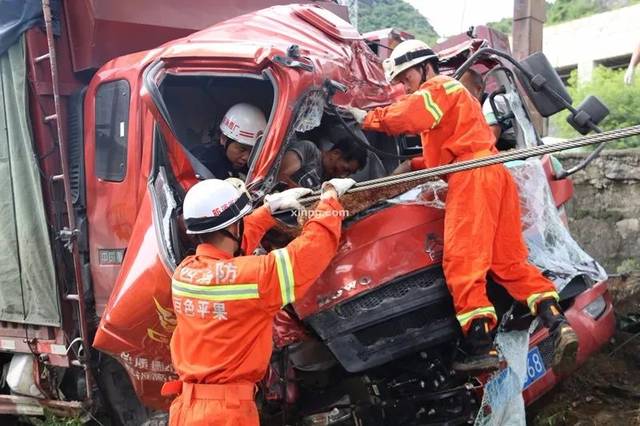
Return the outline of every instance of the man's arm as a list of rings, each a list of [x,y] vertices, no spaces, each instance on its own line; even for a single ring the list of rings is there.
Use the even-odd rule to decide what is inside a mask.
[[[254,251],[264,236],[265,233],[275,225],[275,222],[269,209],[267,206],[261,206],[249,215],[244,217],[244,227],[242,247],[246,254],[250,254]]]
[[[452,106],[456,104],[459,95],[463,88],[462,84],[455,79],[436,77],[425,84],[417,91],[384,108],[377,108],[366,115],[362,124],[363,129],[381,131],[391,135],[403,134],[419,134],[430,130],[438,126],[445,115]]]
[[[635,49],[633,53],[627,70],[625,74],[624,79],[625,84],[630,85],[633,83],[635,71],[636,66],[640,63],[640,42]]]
[[[299,155],[296,151],[289,150],[284,155],[278,176],[278,180],[281,181],[290,180],[292,175],[298,171],[302,166],[301,159]]]
[[[317,279],[330,263],[336,252],[341,232],[342,216],[333,212],[338,212],[343,208],[337,199],[331,199],[319,202],[313,217],[306,222],[300,235],[283,248],[271,252],[263,258],[263,272],[261,280],[261,292],[268,304],[270,309],[277,309],[302,297],[313,282]]]
[[[274,251],[262,257],[262,268],[260,276],[260,293],[266,302],[268,310],[275,310],[302,297],[309,287],[321,274],[329,264],[336,253],[341,233],[341,226],[344,215],[343,208],[338,200],[338,196],[343,194],[356,183],[354,179],[333,179],[323,184],[321,199],[317,205],[311,217],[305,224],[300,235],[285,247]]]
[[[428,130],[438,124],[442,116],[442,111],[434,104],[431,93],[427,91],[418,91],[386,107],[377,108],[369,112],[364,119],[361,127],[365,130],[381,131],[389,135],[410,134],[419,134]]]

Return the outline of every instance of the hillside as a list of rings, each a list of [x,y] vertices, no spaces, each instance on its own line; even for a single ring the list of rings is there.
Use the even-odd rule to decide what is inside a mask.
[[[427,19],[422,15],[411,5],[401,0],[358,0],[358,28],[361,33],[391,27],[410,32],[417,38],[429,43],[433,43],[438,37],[438,35]]]
[[[546,21],[545,25],[552,25],[577,19],[604,12],[638,3],[640,0],[556,0],[554,3],[546,2]],[[512,18],[508,17],[499,21],[488,23],[488,26],[492,27],[509,35],[512,30]]]

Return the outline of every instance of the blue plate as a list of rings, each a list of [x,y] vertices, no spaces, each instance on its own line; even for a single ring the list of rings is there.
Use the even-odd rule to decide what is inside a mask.
[[[546,367],[542,356],[537,346],[529,351],[527,359],[527,375],[526,380],[524,384],[523,389],[525,389],[538,379],[544,375],[546,371]]]

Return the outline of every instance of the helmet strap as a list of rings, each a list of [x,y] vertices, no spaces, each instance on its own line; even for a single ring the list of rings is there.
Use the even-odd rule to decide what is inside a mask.
[[[242,248],[242,244],[244,229],[244,221],[242,218],[239,222],[238,227],[239,230],[238,235],[235,235],[226,229],[222,229],[218,231],[223,235],[231,239],[237,243],[238,247],[233,254],[234,257],[243,256],[246,254]]]

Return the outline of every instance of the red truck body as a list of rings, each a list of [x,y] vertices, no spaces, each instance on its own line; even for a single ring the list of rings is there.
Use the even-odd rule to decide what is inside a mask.
[[[64,282],[73,281],[73,273],[61,243],[55,246],[63,321],[60,328],[0,323],[0,336],[6,351],[46,355],[46,365],[69,367],[83,358],[69,349],[70,336],[77,336],[78,322],[87,321],[96,331],[93,347],[116,358],[124,366],[138,397],[148,407],[165,410],[169,401],[159,395],[161,383],[174,377],[167,346],[175,323],[170,292],[170,275],[186,249],[193,245],[180,230],[179,205],[184,192],[196,181],[194,166],[179,134],[181,123],[171,122],[157,97],[201,102],[197,94],[204,91],[219,96],[209,106],[219,114],[232,101],[254,100],[269,114],[264,138],[253,155],[246,185],[259,196],[271,186],[286,144],[296,130],[304,128],[304,119],[314,120],[314,110],[324,98],[327,79],[347,85],[348,92],[335,94],[333,103],[368,108],[392,103],[399,91],[385,83],[380,61],[356,30],[345,21],[346,9],[333,3],[316,1],[309,5],[278,6],[256,12],[262,6],[289,2],[251,1],[205,13],[207,2],[192,0],[175,5],[170,2],[102,2],[89,0],[64,2],[60,34],[56,44],[61,95],[69,100],[63,111],[64,124],[70,118],[81,124],[81,131],[65,125],[63,134],[71,139],[69,155],[78,172],[75,211],[82,225],[80,246],[91,316],[78,319],[74,302],[65,298]],[[309,294],[293,306],[301,319],[377,289],[398,278],[441,262],[443,210],[426,206],[398,204],[355,223],[346,230],[337,256]],[[52,83],[43,65],[35,59],[47,51],[45,35],[36,27],[26,32],[30,106],[35,148],[41,159],[45,202],[50,223],[58,223],[65,213],[60,204],[61,189],[52,177],[61,173],[60,157],[44,155],[56,147],[46,117],[52,113]],[[604,281],[581,294],[567,313],[581,335],[592,335],[581,344],[580,361],[600,347],[613,332],[613,316]],[[113,91],[109,103],[126,107],[121,118],[111,120],[125,142],[115,177],[104,178],[104,160],[100,139],[107,125],[100,115],[106,87]],[[282,317],[276,323],[274,338],[278,347],[299,338],[295,326]],[[524,393],[528,401],[538,398],[559,380],[550,370]],[[552,190],[558,208],[571,197],[571,182],[553,181]],[[0,394],[0,413],[17,413],[19,405],[35,403]],[[606,298],[606,309],[595,319],[587,317],[582,310],[599,297]],[[78,410],[81,404],[45,399],[34,404]],[[548,159],[544,164],[550,180],[554,176]],[[24,330],[31,330],[31,342],[24,342]],[[83,94],[74,101],[69,96],[83,88]],[[545,337],[543,331],[533,338],[534,345]],[[425,249],[425,235],[431,245]]]

